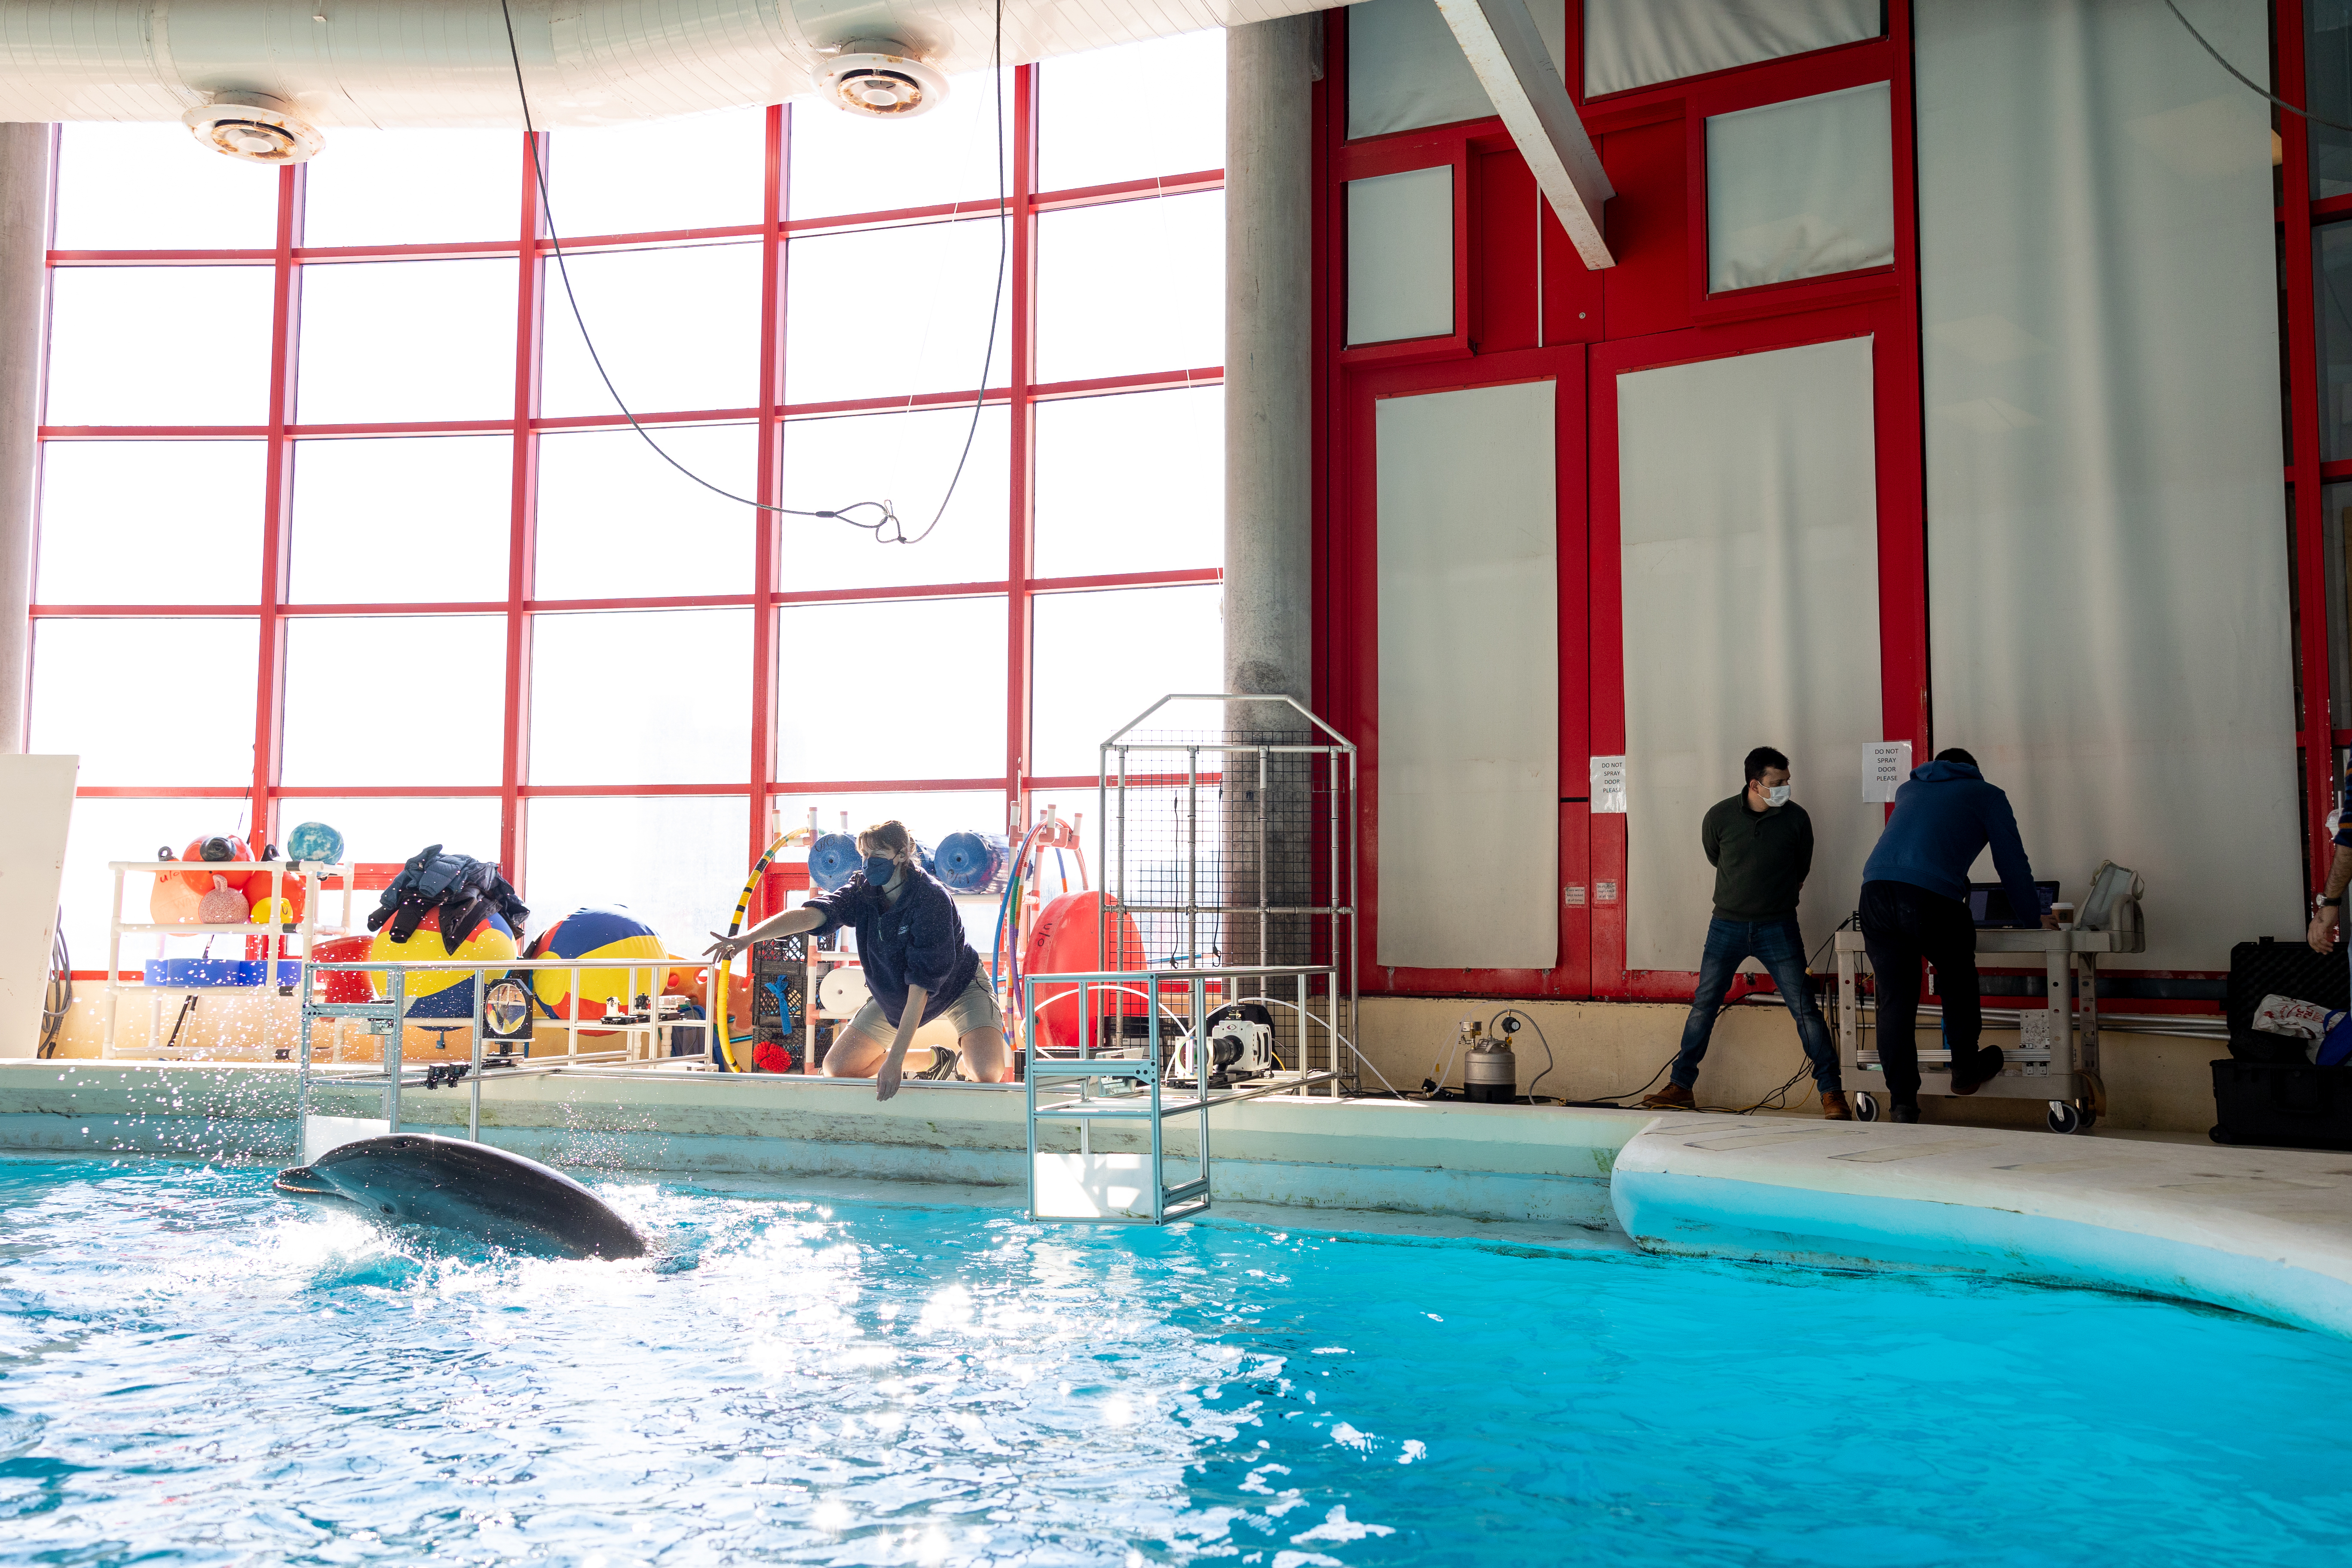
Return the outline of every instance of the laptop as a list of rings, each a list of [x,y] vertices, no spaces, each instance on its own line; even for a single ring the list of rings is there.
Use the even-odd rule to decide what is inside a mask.
[[[2016,924],[2005,886],[1997,883],[1971,883],[1968,900],[1973,922],[1979,928],[2012,926]],[[2034,883],[2040,907],[2037,917],[2050,912],[2058,897],[2059,884],[2055,879]]]

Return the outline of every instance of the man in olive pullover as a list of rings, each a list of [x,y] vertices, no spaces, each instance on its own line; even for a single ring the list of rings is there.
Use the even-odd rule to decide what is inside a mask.
[[[1695,995],[1668,1085],[1643,1100],[1645,1109],[1691,1109],[1695,1104],[1694,1087],[1717,1020],[1739,964],[1752,955],[1765,965],[1794,1020],[1828,1120],[1852,1120],[1836,1054],[1811,988],[1796,911],[1814,847],[1808,814],[1790,800],[1789,758],[1774,748],[1758,747],[1745,758],[1746,789],[1709,808],[1702,822],[1702,844],[1708,860],[1717,869],[1713,910]]]

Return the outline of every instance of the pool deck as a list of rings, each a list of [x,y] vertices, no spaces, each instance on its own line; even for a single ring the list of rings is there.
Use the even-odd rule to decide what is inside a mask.
[[[1270,1097],[1218,1109],[1211,1124],[1217,1220],[1547,1247],[1609,1247],[1828,1267],[1919,1269],[2143,1292],[2213,1304],[2334,1333],[2352,1332],[2352,1153],[2252,1150],[2143,1136],[2072,1136],[1978,1128],[1575,1109]],[[786,1179],[812,1192],[889,1190],[1013,1209],[1023,1202],[1025,1096],[1003,1088],[913,1083],[887,1104],[856,1081],[591,1069],[484,1083],[484,1140],[564,1166],[711,1181]],[[0,1062],[0,1152],[47,1155],[159,1153],[236,1161],[290,1161],[296,1076],[287,1066],[66,1060]],[[404,1127],[463,1134],[468,1091],[409,1089],[402,1098]],[[382,1115],[382,1086],[317,1082],[313,1111],[340,1118]],[[1139,1148],[1133,1126],[1097,1131],[1097,1151]]]

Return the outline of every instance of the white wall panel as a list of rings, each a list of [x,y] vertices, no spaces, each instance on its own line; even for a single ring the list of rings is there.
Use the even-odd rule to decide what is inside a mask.
[[[1433,0],[1363,0],[1348,7],[1348,136],[1352,139],[1489,116],[1496,110]],[[1557,71],[1564,69],[1566,18],[1564,0],[1529,0],[1528,10]]]
[[[1376,409],[1379,668],[1378,964],[1404,967],[1550,968],[1557,962],[1559,732],[1555,384],[1540,382],[1383,399]]]
[[[1881,33],[1881,0],[1584,0],[1585,94],[1594,96],[1878,37]]]
[[[1872,340],[1861,338],[1627,374],[1618,379],[1628,786],[1627,967],[1696,970],[1711,912],[1714,873],[1699,844],[1706,808],[1743,788],[1743,757],[1757,745],[1775,745],[1790,756],[1794,796],[1813,820],[1817,850],[1799,916],[1810,948],[1854,907],[1862,866],[1879,832],[1882,812],[1859,802],[1864,747],[1882,737]]]
[[[2302,929],[2288,568],[2280,472],[2279,378],[2268,107],[2221,73],[2158,0],[1929,0],[1916,10],[1932,678],[1936,745],[1969,747],[2012,798],[2034,867],[2078,899],[2097,861],[2112,858],[2146,876],[2149,967],[2225,969],[2231,942]],[[2266,57],[2266,7],[2256,0],[2181,0],[2184,12],[2226,57],[2258,66]]]
[[[1348,273],[1347,342],[1353,345],[1451,333],[1454,329],[1454,212],[1452,165],[1441,165],[1347,182]]]
[[[1717,292],[1892,264],[1895,235],[1889,85],[1880,82],[1708,118],[1706,128],[1709,290]]]

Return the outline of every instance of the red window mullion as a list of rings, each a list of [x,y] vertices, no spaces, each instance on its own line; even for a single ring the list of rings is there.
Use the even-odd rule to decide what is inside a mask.
[[[789,168],[790,114],[782,104],[766,110],[766,158],[763,194],[758,447],[755,497],[769,506],[781,505],[781,407],[783,401],[782,326],[787,252],[782,236]],[[753,586],[751,752],[747,866],[764,851],[770,816],[769,787],[773,770],[774,730],[778,696],[775,595],[778,587],[780,519],[774,512],[755,512],[755,578]]]
[[[1025,774],[1031,742],[1031,678],[1033,620],[1029,589],[1033,548],[1034,439],[1030,394],[1036,299],[1034,195],[1036,170],[1036,66],[1023,65],[1014,73],[1011,222],[1011,432],[1007,589],[1007,702],[1006,788],[1011,826],[1024,825],[1029,816]]]
[[[2300,737],[2307,820],[2307,862],[2314,885],[2324,880],[2332,847],[2323,825],[2336,789],[2332,728],[2320,429],[2313,218],[2307,125],[2300,115],[2278,114],[2283,148],[2284,217],[2281,233],[2286,295],[2286,355],[2293,457],[2289,468],[2293,490],[2300,645],[2297,649],[2303,700]],[[2297,105],[2305,102],[2305,0],[2277,0],[2274,15],[2279,96]]]
[[[272,307],[261,578],[257,621],[257,684],[249,821],[251,839],[265,843],[272,838],[271,792],[278,781],[282,754],[286,624],[278,609],[286,597],[294,458],[288,431],[292,421],[298,353],[299,277],[292,255],[300,239],[307,168],[296,163],[279,170]]]
[[[522,142],[517,322],[511,433],[512,449],[505,683],[500,790],[500,865],[520,889],[526,882],[527,826],[520,790],[527,778],[531,634],[529,606],[534,589],[537,439],[532,422],[537,410],[545,261],[535,244],[543,226],[538,184],[538,165],[551,153],[549,136],[538,132],[536,149],[528,132]]]

